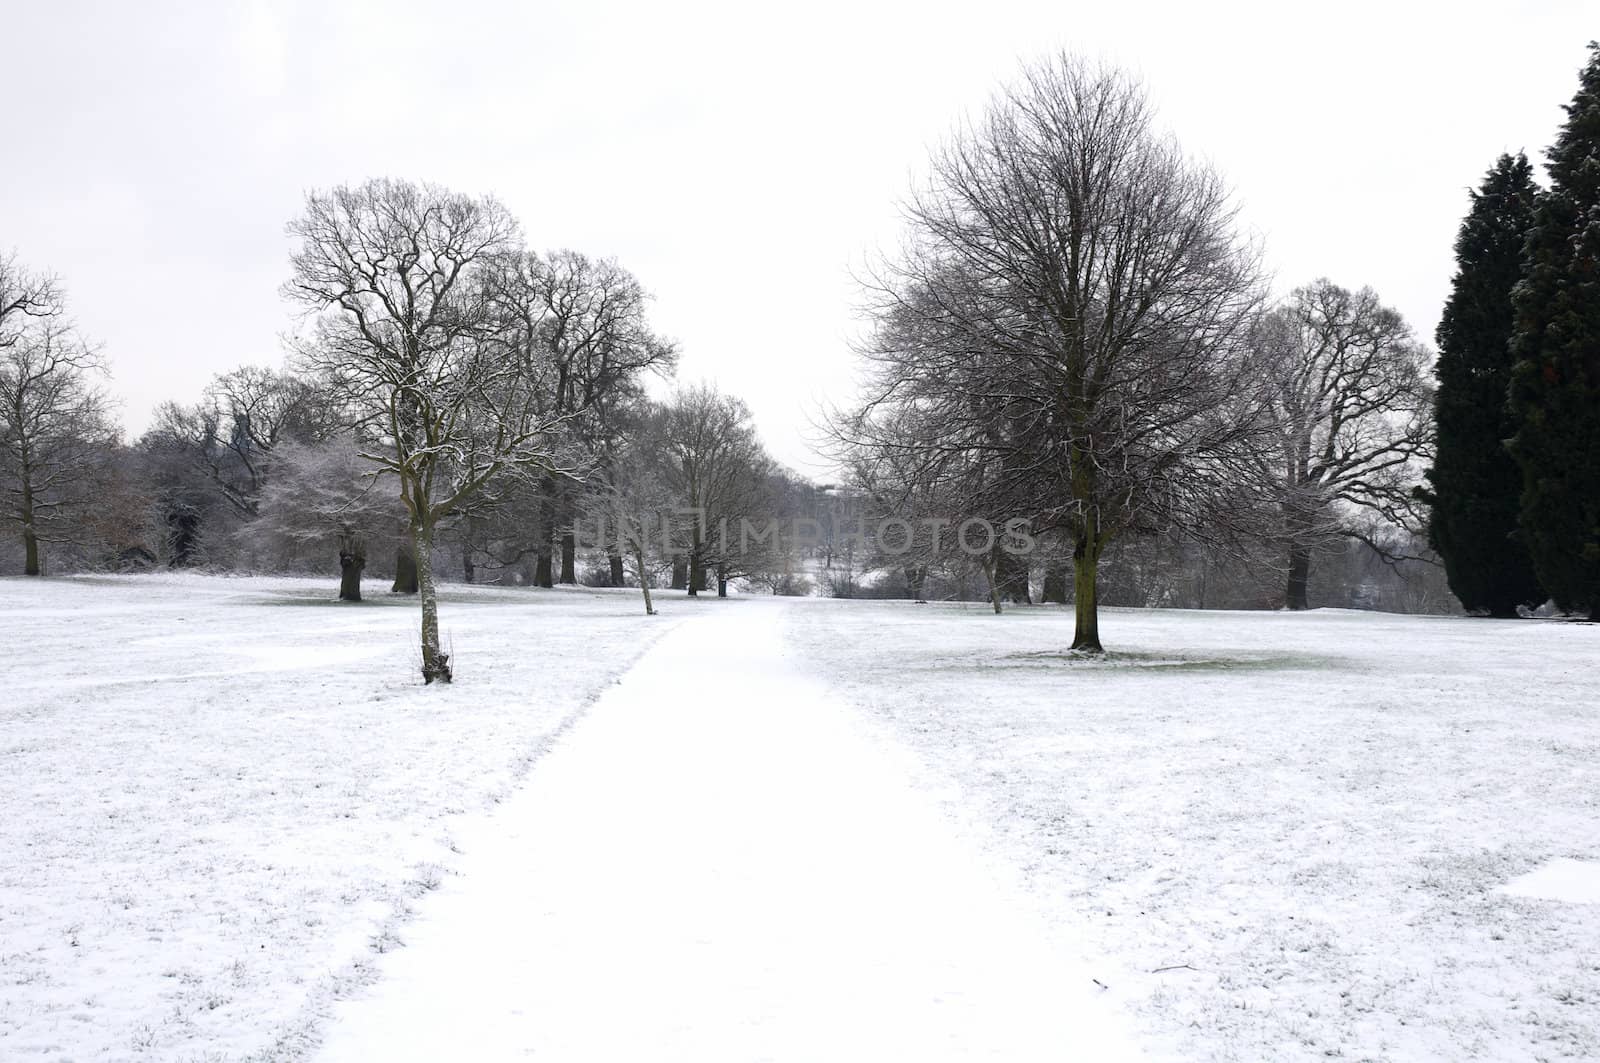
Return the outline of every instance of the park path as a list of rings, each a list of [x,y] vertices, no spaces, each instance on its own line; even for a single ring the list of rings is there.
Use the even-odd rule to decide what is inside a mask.
[[[540,760],[520,790],[462,840],[461,873],[418,902],[418,916],[399,931],[405,946],[380,956],[377,983],[334,1007],[319,1060],[328,1063],[374,1060],[759,1061],[1113,1060],[1133,1057],[1122,1023],[1079,962],[1048,945],[1043,925],[913,780],[914,772],[902,754],[791,660],[781,635],[787,605],[767,600],[666,604],[705,612],[666,635]]]

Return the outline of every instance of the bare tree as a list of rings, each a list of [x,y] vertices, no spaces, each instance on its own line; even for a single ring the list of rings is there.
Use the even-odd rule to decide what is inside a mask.
[[[1414,530],[1418,519],[1413,492],[1432,444],[1431,394],[1428,382],[1429,354],[1397,312],[1382,305],[1371,288],[1353,292],[1322,278],[1296,291],[1257,326],[1254,341],[1259,361],[1271,382],[1275,419],[1280,428],[1279,463],[1274,475],[1288,557],[1285,601],[1290,609],[1307,609],[1311,562],[1314,549],[1343,537],[1358,538],[1392,561],[1402,559],[1384,540],[1369,533],[1361,515],[1378,518],[1385,524]]]
[[[374,179],[361,185],[310,194],[304,214],[288,227],[299,242],[285,295],[317,315],[315,333],[298,344],[302,359],[366,415],[366,425],[380,445],[369,448],[367,456],[396,477],[414,545],[421,609],[422,674],[426,682],[453,678],[448,656],[441,651],[432,549],[440,520],[461,508],[504,473],[552,470],[551,444],[563,420],[542,410],[529,368],[505,357],[499,340],[506,325],[497,313],[490,283],[494,261],[517,250],[520,234],[514,220],[495,199],[465,197],[437,186]]]
[[[1101,653],[1095,573],[1103,550],[1118,535],[1204,524],[1266,430],[1243,341],[1261,299],[1255,253],[1235,236],[1235,209],[1221,177],[1157,133],[1143,90],[1125,74],[1062,55],[1030,68],[992,103],[984,117],[933,154],[931,178],[904,206],[911,233],[903,253],[879,270],[868,289],[879,327],[867,350],[870,389],[860,412],[835,426],[847,442],[967,457],[966,466],[984,469],[985,500],[1070,541],[1075,564],[1076,651]]]
[[[41,543],[72,541],[78,523],[73,521],[96,500],[96,487],[118,441],[103,392],[91,380],[105,369],[96,352],[81,338],[67,318],[62,293],[54,278],[26,271],[10,256],[0,259],[0,473],[6,517],[18,527],[23,542],[25,575],[41,575]]]
[[[769,509],[768,477],[772,464],[757,437],[748,409],[740,399],[723,394],[706,384],[680,388],[662,411],[657,426],[659,459],[665,484],[675,493],[686,513],[680,522],[688,567],[688,595],[697,596],[712,572],[717,572],[719,597],[726,595],[727,583],[739,565],[741,521],[759,521]]]
[[[603,470],[626,428],[626,408],[642,399],[642,380],[650,372],[669,372],[678,357],[676,347],[650,329],[647,317],[649,295],[635,276],[612,259],[595,259],[573,250],[558,250],[542,256],[524,250],[501,257],[492,276],[492,296],[497,312],[509,324],[502,337],[508,356],[521,362],[537,379],[541,413],[564,421],[571,446]],[[537,584],[576,583],[573,519],[576,512],[577,486],[571,478],[549,475],[538,486],[534,520],[541,540],[534,545]],[[560,576],[553,572],[553,532],[560,540]]]
[[[643,430],[616,448],[602,475],[595,480],[584,497],[583,506],[609,552],[631,567],[640,588],[646,615],[656,614],[652,591],[653,575],[662,565],[668,545],[666,538],[677,515],[677,503],[664,481],[655,442],[658,436],[649,430],[651,417]],[[613,572],[613,585],[622,585]]]
[[[190,464],[239,520],[250,520],[257,515],[259,497],[269,477],[275,450],[281,442],[315,443],[330,436],[340,428],[344,416],[324,386],[287,370],[248,365],[215,377],[205,390],[200,402],[189,407],[168,401],[156,409],[154,424],[144,438],[146,448]]]
[[[263,491],[259,503],[260,518],[245,530],[250,537],[290,548],[309,547],[321,552],[335,546],[340,567],[339,601],[361,602],[361,579],[371,544],[388,539],[397,522],[399,502],[384,470],[364,457],[359,439],[346,434],[318,444],[284,443],[279,449],[273,478]]]

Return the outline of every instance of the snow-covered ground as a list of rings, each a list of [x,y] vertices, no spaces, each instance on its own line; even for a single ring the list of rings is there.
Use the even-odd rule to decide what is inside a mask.
[[[1545,1060],[1600,1058],[1600,712],[1594,708],[1600,628],[1556,623],[1407,618],[1330,611],[1302,614],[1107,611],[1108,660],[1068,657],[1071,617],[1058,609],[756,599],[663,603],[664,617],[644,619],[632,593],[448,588],[442,617],[461,681],[448,688],[416,684],[416,603],[381,593],[360,608],[332,604],[330,584],[301,580],[154,577],[1,582],[0,791],[0,1059],[206,1060],[549,1059],[1107,1059],[1140,1046],[1156,1059]]]
[[[44,581],[0,580],[0,615],[6,619],[0,678],[0,1060],[293,1059],[313,1043],[319,1019],[335,996],[370,979],[370,962],[400,935],[413,900],[453,873],[453,836],[509,793],[552,737],[645,648],[693,610],[646,620],[634,594],[451,588],[444,593],[442,628],[455,649],[458,684],[423,689],[415,679],[417,605],[370,582],[362,606],[335,604],[332,583],[306,580],[140,577]]]
[[[1101,629],[1114,654],[1104,662],[1069,659],[1071,614],[1052,608],[1018,609],[996,618],[983,606],[813,601],[790,614],[789,638],[812,670],[915,750],[929,771],[958,787],[950,805],[992,823],[999,854],[1023,868],[1037,903],[1125,968],[1112,988],[1129,1002],[1155,1053],[1186,1060],[1600,1060],[1600,910],[1592,883],[1600,846],[1600,629],[1590,625],[1399,617],[1326,610],[1305,614],[1107,611]],[[1498,888],[1548,865],[1551,870],[1503,891]]]

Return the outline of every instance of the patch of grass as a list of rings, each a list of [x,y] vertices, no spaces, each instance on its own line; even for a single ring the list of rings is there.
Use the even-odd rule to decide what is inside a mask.
[[[1248,654],[1236,656],[1191,656],[1132,651],[1109,651],[1099,655],[1070,651],[1036,651],[1006,654],[996,659],[993,666],[1065,666],[1076,669],[1133,668],[1213,672],[1297,670],[1327,670],[1343,667],[1346,662],[1337,656],[1305,654]]]

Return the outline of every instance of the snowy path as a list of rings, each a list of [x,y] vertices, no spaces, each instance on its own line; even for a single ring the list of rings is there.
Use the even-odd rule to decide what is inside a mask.
[[[976,850],[914,785],[906,761],[786,659],[781,633],[785,604],[745,601],[701,605],[717,611],[669,633],[538,763],[524,787],[463,843],[462,874],[419,902],[419,916],[400,932],[407,946],[381,956],[379,983],[334,1009],[322,1061],[516,1059],[655,1061],[1043,1059],[1101,1061],[1132,1057],[1122,1023],[1081,967],[1046,944],[1042,923],[981,863]]]

